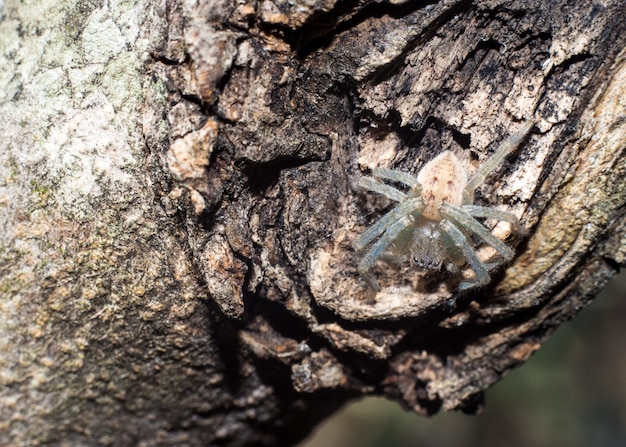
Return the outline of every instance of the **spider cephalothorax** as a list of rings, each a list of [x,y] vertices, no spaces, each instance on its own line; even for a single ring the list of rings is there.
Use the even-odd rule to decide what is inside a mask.
[[[467,263],[475,273],[475,279],[461,281],[459,290],[486,285],[490,280],[489,271],[510,260],[514,254],[513,250],[495,236],[475,218],[491,218],[508,222],[518,229],[518,219],[514,214],[488,207],[473,205],[475,189],[484,181],[486,177],[503,159],[519,145],[535,123],[529,120],[521,126],[520,130],[504,141],[500,147],[476,172],[469,180],[466,172],[456,155],[450,151],[445,151],[424,165],[417,176],[391,169],[375,169],[372,177],[364,177],[359,182],[359,187],[381,194],[398,203],[395,207],[375,223],[353,242],[353,247],[359,251],[378,237],[357,267],[359,272],[374,292],[379,291],[379,285],[369,270],[377,259],[385,254],[387,258],[408,258],[420,268],[438,270],[443,266],[452,271],[458,271],[459,267]],[[485,263],[480,260],[475,251],[471,235],[475,235],[496,250],[499,256]],[[381,181],[403,184],[409,191],[404,192]]]

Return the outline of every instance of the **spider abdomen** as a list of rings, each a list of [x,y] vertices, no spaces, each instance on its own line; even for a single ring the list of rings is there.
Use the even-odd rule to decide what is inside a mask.
[[[446,202],[456,206],[461,206],[463,203],[463,193],[467,180],[467,174],[461,163],[454,153],[450,151],[445,151],[424,165],[417,177],[417,179],[421,187],[421,195],[426,205],[422,215],[425,218],[436,222],[441,221],[442,218],[439,212],[439,207],[442,202]]]

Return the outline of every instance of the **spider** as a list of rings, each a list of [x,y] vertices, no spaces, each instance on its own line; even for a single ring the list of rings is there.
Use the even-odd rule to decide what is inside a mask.
[[[476,277],[459,282],[459,291],[486,285],[490,280],[489,272],[510,260],[514,254],[513,250],[502,241],[498,239],[475,218],[491,218],[511,223],[515,231],[519,232],[518,218],[512,213],[474,204],[474,191],[503,159],[519,146],[534,125],[534,120],[528,120],[521,126],[520,130],[505,140],[492,156],[485,161],[470,179],[455,154],[450,151],[445,151],[424,165],[417,176],[396,170],[379,168],[373,170],[373,177],[362,177],[359,182],[359,187],[382,195],[398,203],[395,207],[354,240],[352,246],[359,251],[377,238],[358,265],[358,271],[369,287],[372,297],[380,290],[378,283],[369,270],[377,259],[403,261],[408,257],[420,268],[430,270],[440,270],[443,264],[450,272],[459,273],[462,265],[469,264]],[[476,236],[496,250],[499,256],[484,263],[478,257],[473,246],[472,235]],[[401,184],[409,188],[406,193],[380,180]]]

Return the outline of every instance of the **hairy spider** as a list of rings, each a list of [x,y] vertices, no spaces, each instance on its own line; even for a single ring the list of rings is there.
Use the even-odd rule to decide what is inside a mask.
[[[395,170],[378,168],[373,170],[373,177],[360,178],[359,186],[369,191],[376,192],[398,203],[395,207],[376,222],[353,242],[353,248],[359,251],[379,236],[358,265],[358,271],[368,284],[373,295],[381,289],[369,270],[377,259],[384,255],[384,259],[403,260],[409,257],[420,269],[439,270],[443,264],[448,270],[459,273],[459,268],[467,263],[475,273],[475,279],[461,281],[459,290],[486,285],[490,280],[489,272],[510,260],[514,254],[513,250],[502,241],[498,239],[475,218],[491,218],[512,223],[514,230],[519,231],[518,220],[514,214],[483,206],[473,205],[475,190],[498,164],[521,143],[534,125],[534,121],[530,120],[521,125],[520,130],[505,140],[468,181],[468,175],[453,152],[445,151],[424,165],[416,177],[407,173]],[[495,249],[499,255],[484,264],[478,257],[473,247],[472,234],[476,236]],[[406,193],[379,180],[402,184],[409,188]]]

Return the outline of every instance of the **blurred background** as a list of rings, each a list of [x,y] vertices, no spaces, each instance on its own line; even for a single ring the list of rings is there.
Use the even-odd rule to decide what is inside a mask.
[[[527,363],[516,369],[486,393],[486,407],[483,415],[471,416],[458,413],[441,413],[429,419],[405,412],[399,405],[380,398],[368,398],[349,404],[320,426],[300,447],[463,447],[486,446],[527,447],[626,447],[626,270],[611,281],[599,296],[572,321],[560,327]]]

